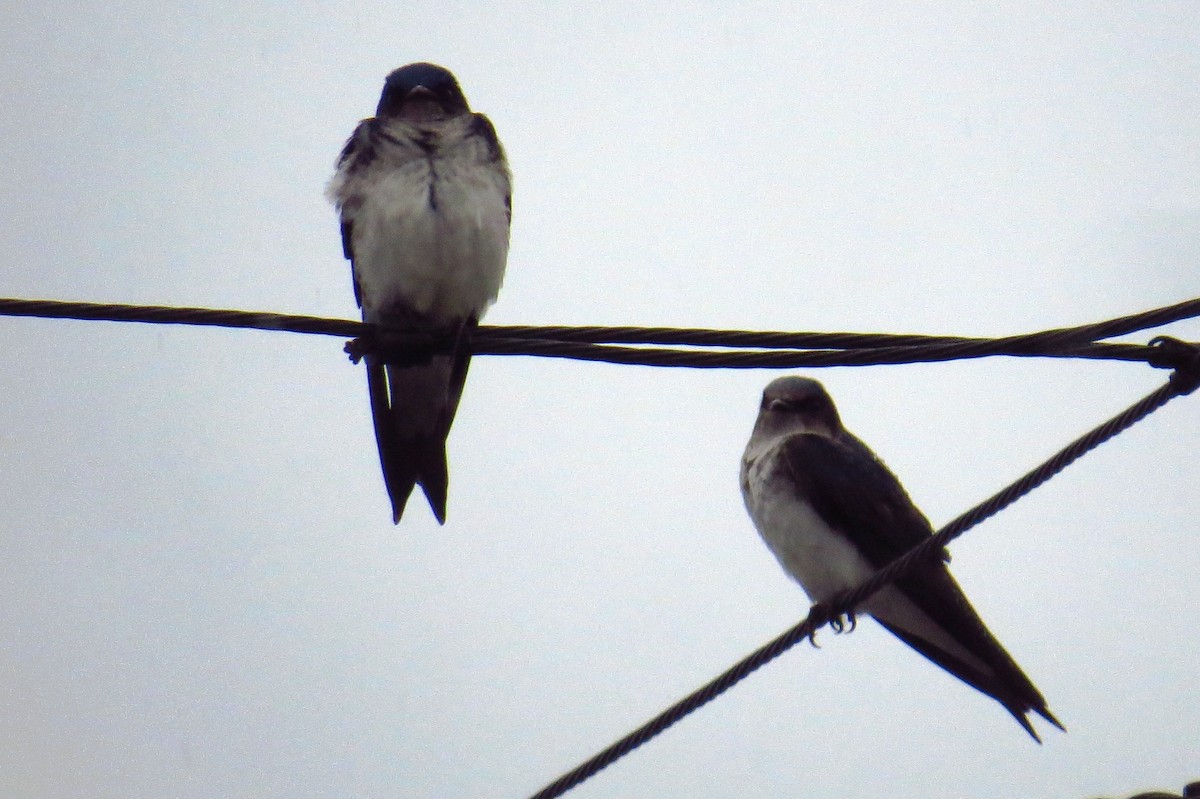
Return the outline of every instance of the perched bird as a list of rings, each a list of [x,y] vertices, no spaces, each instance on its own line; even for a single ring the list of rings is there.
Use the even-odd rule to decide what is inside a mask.
[[[439,523],[445,522],[448,479],[445,444],[462,392],[471,354],[465,338],[498,295],[506,265],[511,214],[511,175],[494,127],[485,115],[472,112],[453,74],[430,63],[413,63],[389,73],[374,116],[360,122],[342,150],[326,194],[339,210],[344,256],[351,261],[354,290],[364,321],[453,340],[452,351],[418,362],[386,366],[377,353],[366,356],[370,402],[384,480],[398,524],[414,485],[420,484]]]
[[[822,603],[856,586],[933,534],[929,522],[914,505],[898,480],[865,444],[844,428],[831,398],[819,382],[798,376],[772,380],[763,393],[759,414],[741,463],[741,484],[744,501],[757,530],[786,572],[799,582],[812,601]],[[893,634],[939,666],[1003,705],[1035,740],[1041,741],[1026,715],[1032,710],[1062,730],[1037,689],[985,626],[949,572],[945,550],[940,550],[866,601],[862,608]]]

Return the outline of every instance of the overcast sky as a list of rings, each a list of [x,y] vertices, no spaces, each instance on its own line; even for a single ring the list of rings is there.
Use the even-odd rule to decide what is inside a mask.
[[[788,4],[607,3],[582,12],[551,4],[408,2],[224,4],[153,2],[11,4],[0,16],[0,296],[241,308],[356,317],[334,211],[322,195],[338,151],[395,66],[428,59],[455,71],[472,106],[493,119],[516,175],[509,277],[487,322],[652,325],[993,335],[1089,322],[1200,296],[1200,6],[1193,3],[1061,4]],[[738,462],[770,371],[665,370],[516,357],[476,358],[450,441],[449,523],[440,529],[418,494],[399,528],[392,526],[369,420],[364,371],[345,360],[340,339],[248,331],[0,318],[0,795],[16,797],[526,797],[804,616],[808,603],[758,539],[737,492]],[[1113,797],[1200,780],[1200,624],[1197,620],[1200,399],[1178,400],[953,545],[953,571],[980,614],[1045,695],[1068,734],[1041,725],[1046,745],[1036,746],[999,706],[933,666],[873,623],[793,652],[575,791],[575,797]],[[848,425],[884,458],[939,527],[1163,382],[1165,373],[1140,364],[992,359],[967,363],[819,370]],[[1197,322],[1163,331],[1200,339]]]

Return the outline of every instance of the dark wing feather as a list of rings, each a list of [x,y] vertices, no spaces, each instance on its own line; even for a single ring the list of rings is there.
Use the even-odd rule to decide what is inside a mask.
[[[500,161],[503,157],[503,149],[495,130],[494,126],[486,115],[476,112],[472,117],[469,134],[477,136],[484,140],[488,147],[489,155],[489,161]]]
[[[844,432],[837,439],[807,433],[791,436],[781,445],[798,491],[827,523],[847,537],[872,565],[881,569],[927,539],[933,533],[930,523],[912,502],[897,478],[856,437]],[[985,626],[945,566],[950,556],[938,549],[906,575],[894,581],[897,588],[977,658],[990,666],[995,673],[987,675],[929,642],[885,622],[887,629],[937,664],[1005,706],[1033,734],[1023,712],[1032,709],[1057,726],[1061,726],[1049,712],[1041,694]]]
[[[373,138],[377,125],[374,119],[366,119],[359,123],[341,151],[337,160],[337,170],[351,175],[364,169],[375,157]],[[361,288],[357,275],[354,273],[353,224],[352,214],[356,210],[355,203],[351,201],[340,206],[340,226],[344,257],[351,262],[354,293],[357,305],[362,306]]]
[[[368,355],[366,359],[369,392],[373,423],[385,486],[392,504],[394,522],[398,523],[411,493],[418,479],[418,474],[412,459],[406,456],[408,448],[398,435],[394,413],[390,406],[388,381],[385,364],[374,355]]]
[[[483,114],[477,113],[473,115],[470,133],[481,138],[488,146],[488,162],[493,163],[505,161],[504,150],[499,140],[494,127],[489,118]],[[505,197],[505,204],[508,221],[511,225],[511,190]]]
[[[857,439],[847,433],[836,439],[816,434],[797,434],[789,437],[782,445],[795,485],[824,520],[847,536],[872,564],[879,568],[891,562],[928,538],[932,531],[929,522],[915,506],[895,476]],[[932,557],[949,560],[945,550],[941,550]]]
[[[362,308],[362,296],[360,283],[357,272],[354,267],[354,258],[352,246],[352,221],[343,213],[341,224],[341,231],[344,254],[345,258],[351,262],[351,272],[354,295],[358,307]]]
[[[931,661],[973,687],[998,701],[1018,722],[1036,742],[1043,743],[1027,717],[1028,710],[1032,709],[1061,729],[1062,725],[1049,712],[1040,694],[1033,690],[1039,704],[1032,704],[1028,696],[1014,696],[1011,687],[1002,681],[1001,677],[995,677],[983,674],[976,668],[922,638],[884,620],[877,619],[887,630]]]

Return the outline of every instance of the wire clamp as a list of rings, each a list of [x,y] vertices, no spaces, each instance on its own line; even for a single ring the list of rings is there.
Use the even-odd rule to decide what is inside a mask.
[[[1150,365],[1160,368],[1168,368],[1174,370],[1170,382],[1178,395],[1187,395],[1200,386],[1200,344],[1185,341],[1169,336],[1157,336],[1148,343],[1155,350],[1147,360]]]

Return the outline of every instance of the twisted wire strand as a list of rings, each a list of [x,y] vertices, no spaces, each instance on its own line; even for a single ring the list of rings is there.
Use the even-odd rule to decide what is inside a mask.
[[[1161,326],[1200,315],[1200,297],[1170,305],[1095,323],[993,339],[973,337],[903,334],[757,332],[740,330],[654,327],[544,326],[501,326],[481,327],[475,336],[479,340],[487,340],[492,336],[508,339],[543,339],[592,343],[702,346],[805,349],[818,348],[843,349],[993,341],[1016,347],[1048,341],[1053,346],[1093,341]]]
[[[775,368],[845,366],[931,362],[996,355],[1146,361],[1151,350],[1136,344],[1096,344],[1097,340],[1200,316],[1200,298],[1097,323],[993,339],[947,336],[841,333],[797,333],[650,327],[499,326],[478,328],[472,338],[474,353],[482,355],[530,355],[628,364],[701,368]],[[308,316],[185,307],[149,306],[10,299],[0,299],[0,315],[212,326],[350,337],[356,336],[375,344],[384,357],[401,363],[438,349],[443,344],[429,334],[389,330],[384,337],[378,327],[355,321]],[[618,346],[614,344],[705,346],[776,351],[739,352]],[[386,348],[377,341],[386,337]]]
[[[0,298],[0,315],[46,318],[208,326],[290,332],[347,337],[362,335],[370,327],[361,322],[301,315],[192,307],[117,304]]]
[[[667,708],[639,727],[535,793],[530,799],[555,799],[667,729],[683,718],[706,704],[801,641],[812,636],[821,627],[852,612],[873,594],[912,568],[915,563],[1045,483],[1083,455],[1130,427],[1174,398],[1192,392],[1200,383],[1200,368],[1185,372],[1178,370],[1166,384],[1116,416],[1072,442],[1046,461],[996,494],[957,517],[936,533],[878,572],[863,584],[828,603],[815,605],[801,622],[758,649],[705,685]]]
[[[886,365],[939,362],[998,356],[1090,359],[1147,362],[1153,352],[1146,345],[1093,343],[1083,344],[1063,344],[1057,349],[1048,346],[1006,345],[996,340],[984,340],[887,347],[866,347],[841,350],[804,350],[784,349],[769,351],[717,351],[586,344],[567,341],[524,339],[507,340],[489,337],[482,341],[475,339],[474,354],[535,356],[631,365],[709,369],[723,368],[733,369],[819,367]],[[408,350],[402,349],[395,352],[381,351],[385,360],[392,358],[404,360]]]

